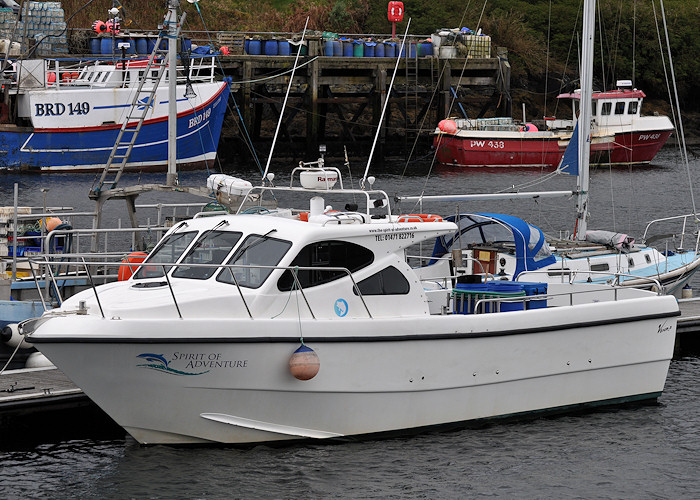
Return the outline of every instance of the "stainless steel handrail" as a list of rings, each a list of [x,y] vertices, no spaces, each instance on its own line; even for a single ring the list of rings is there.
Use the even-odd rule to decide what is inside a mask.
[[[350,278],[353,289],[358,295],[369,318],[373,317],[364,298],[352,274],[347,268],[339,267],[286,266],[243,265],[231,264],[157,263],[142,262],[138,267],[157,265],[163,269],[165,278],[178,314],[181,319],[183,318],[172,284],[168,275],[169,270],[185,265],[189,267],[211,269],[229,269],[232,276],[234,269],[263,269],[291,271],[297,289],[301,294],[313,319],[316,319],[308,299],[296,274],[297,271],[312,271],[343,272]],[[87,262],[82,256],[79,262],[61,262],[62,265],[80,265],[84,268],[99,307],[101,315],[105,317],[104,311],[99,298],[98,290],[89,267],[97,265],[104,266],[134,266],[134,262]],[[244,305],[250,317],[254,319],[238,280],[234,277],[234,283]],[[30,266],[37,264],[49,266],[53,264],[46,256],[30,258]],[[54,287],[58,288],[57,281],[62,279],[49,272],[49,279]],[[32,267],[33,277],[39,289],[39,281],[40,277],[35,274]],[[44,309],[47,310],[42,293],[40,293]]]

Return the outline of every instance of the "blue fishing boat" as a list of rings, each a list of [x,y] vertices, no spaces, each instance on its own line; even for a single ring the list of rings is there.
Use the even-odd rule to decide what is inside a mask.
[[[0,109],[0,168],[47,172],[102,171],[123,128],[135,130],[135,141],[127,141],[114,152],[120,156],[129,155],[124,171],[165,171],[168,155],[168,81],[167,60],[155,54],[148,58],[82,62],[33,60],[17,61],[4,75],[6,99]],[[176,84],[178,164],[180,170],[202,168],[213,165],[229,94],[229,79],[216,81],[213,55],[181,60]]]

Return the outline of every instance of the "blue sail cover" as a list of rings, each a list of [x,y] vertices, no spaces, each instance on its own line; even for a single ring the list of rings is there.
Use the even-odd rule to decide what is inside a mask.
[[[577,121],[571,138],[569,142],[559,165],[559,171],[572,175],[579,175],[578,156],[579,152],[578,127],[578,121]]]
[[[489,213],[482,213],[468,214],[451,215],[444,220],[457,223],[459,229],[456,233],[438,238],[433,253],[434,257],[442,256],[454,249],[472,244],[490,244],[513,242],[515,247],[516,267],[513,277],[514,280],[521,272],[528,270],[532,271],[555,263],[556,259],[552,254],[543,232],[538,228],[517,217],[503,214]]]

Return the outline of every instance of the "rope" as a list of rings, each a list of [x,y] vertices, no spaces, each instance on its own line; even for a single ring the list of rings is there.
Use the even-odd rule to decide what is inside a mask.
[[[22,339],[18,344],[5,365],[0,371],[0,375],[4,372],[14,358],[19,349],[24,342],[24,338],[22,338]]]

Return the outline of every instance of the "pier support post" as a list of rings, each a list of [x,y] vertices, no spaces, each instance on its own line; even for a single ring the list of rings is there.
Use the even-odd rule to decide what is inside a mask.
[[[382,69],[377,72],[375,83],[375,96],[373,108],[374,115],[373,120],[375,127],[379,126],[378,141],[376,151],[377,159],[382,162],[385,157],[385,151],[387,124],[389,120],[389,109],[387,109],[383,122],[379,123],[382,111],[388,98],[387,93],[387,73],[386,69]]]
[[[510,88],[511,67],[508,60],[508,52],[506,47],[498,47],[497,52],[499,63],[499,71],[497,81],[498,88],[504,98],[501,101],[501,105],[498,110],[498,116],[512,116],[512,102]]]
[[[308,76],[308,86],[306,94],[306,107],[307,111],[306,130],[306,144],[307,146],[306,151],[307,157],[311,157],[318,152],[319,110],[318,103],[318,90],[319,70],[318,59],[309,64],[307,72]]]
[[[442,74],[443,75],[440,95],[441,97],[441,101],[440,105],[441,115],[440,120],[447,118],[450,113],[450,104],[452,100],[451,89],[451,66],[449,60],[444,60],[444,64]]]

